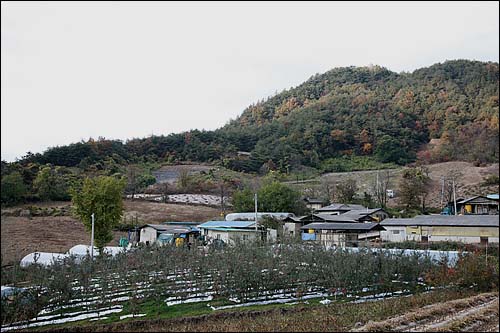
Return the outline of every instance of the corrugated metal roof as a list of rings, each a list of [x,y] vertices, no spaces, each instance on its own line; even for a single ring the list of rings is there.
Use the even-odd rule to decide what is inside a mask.
[[[190,222],[176,221],[170,222],[172,221],[168,221],[166,222],[162,222],[162,224],[167,225],[182,225],[191,226],[200,224],[200,222]]]
[[[226,232],[229,231],[246,232],[257,232],[253,229],[233,228],[215,227],[207,227],[203,229],[209,230]]]
[[[302,216],[298,217],[294,216],[289,216],[291,217],[288,217],[284,220],[289,220],[287,221],[288,223],[290,219],[291,220],[294,222],[302,222],[302,219],[308,216]]]
[[[380,222],[381,225],[394,226],[459,226],[472,227],[476,226],[489,227],[499,227],[499,215],[457,215],[459,216],[451,215],[420,215],[413,218],[390,218]]]
[[[486,201],[491,200],[495,200],[491,198],[490,198],[480,195],[478,196],[476,196],[468,198],[458,201],[457,200],[457,204],[462,204],[478,199],[484,199]],[[492,204],[494,203],[489,202]]]
[[[356,218],[355,217],[344,214],[338,215],[333,215],[325,213],[320,213],[322,214],[314,214],[313,217],[326,221],[337,222],[351,222],[355,223],[358,222]]]
[[[209,221],[199,225],[198,228],[216,227],[235,228],[246,228],[251,227],[255,225],[255,221]]]
[[[369,231],[374,229],[381,230],[386,230],[378,223],[361,223],[357,222],[355,223],[311,223],[301,227],[302,230],[306,230],[310,229],[317,230],[343,230],[364,231]]]
[[[318,209],[316,210],[319,211],[326,211],[345,210],[366,210],[366,207],[356,204],[347,204],[335,203]]]
[[[160,232],[164,232],[166,231],[176,233],[186,233],[198,231],[193,227],[189,226],[184,227],[177,225],[162,225],[152,224],[148,224],[144,227],[150,227]]]

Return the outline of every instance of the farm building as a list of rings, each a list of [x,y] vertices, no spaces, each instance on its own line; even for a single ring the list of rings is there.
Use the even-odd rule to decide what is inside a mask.
[[[464,215],[468,214],[485,215],[499,215],[499,200],[492,197],[479,196],[475,196],[470,198],[464,199],[457,202],[457,209],[458,213]]]
[[[389,216],[384,210],[380,208],[375,209],[355,210],[348,211],[342,214],[322,213],[318,213],[306,216],[300,219],[303,221],[314,222],[335,222],[344,223],[367,222],[379,222]]]
[[[258,230],[255,229],[255,222],[251,221],[209,221],[197,226],[201,230],[201,234],[208,240],[213,240],[218,239],[228,244],[233,243],[237,240],[241,240],[245,241],[250,240],[255,240],[262,236],[263,232],[264,232],[263,227],[258,227]]]
[[[162,225],[154,224],[148,224],[140,227],[140,237],[139,241],[142,243],[148,244],[161,243],[159,244],[171,243],[176,242],[176,245],[180,245],[182,243],[194,243],[196,239],[199,234],[199,229],[195,227],[188,225],[178,225],[160,224]],[[182,239],[181,241],[177,241],[177,239]]]
[[[367,208],[361,205],[355,204],[349,204],[333,203],[333,204],[323,207],[320,208],[315,211],[318,213],[327,213],[340,215],[353,210],[366,210]]]
[[[305,222],[304,219],[308,216],[295,217],[297,216],[289,216],[283,220],[284,224],[283,225],[283,231],[284,235],[290,236],[292,237],[297,236],[301,234],[301,227],[310,222]]]
[[[306,205],[306,207],[314,211],[321,208],[323,206],[324,202],[323,200],[319,199],[308,198],[304,198],[304,201]]]
[[[320,222],[318,223],[311,223],[301,227],[302,233],[302,240],[308,240],[317,241],[329,247],[334,246],[343,247],[358,246],[359,242],[380,238],[380,231],[386,230],[378,223],[362,223],[358,222],[350,223],[343,223],[335,222],[331,223],[327,222]]]
[[[482,215],[460,215],[456,216],[438,215],[424,215],[413,218],[387,219],[380,223],[386,230],[380,233],[383,241],[399,242],[408,241],[436,242],[439,241],[451,241],[467,243],[499,243],[499,221],[498,216]]]

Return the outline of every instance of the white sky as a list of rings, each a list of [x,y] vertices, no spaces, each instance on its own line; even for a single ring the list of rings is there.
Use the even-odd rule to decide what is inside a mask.
[[[112,139],[122,139],[180,132],[192,129],[216,129],[240,114],[245,107],[276,92],[300,84],[312,75],[340,66],[378,64],[396,72],[409,71],[451,59],[470,59],[499,62],[499,2],[421,3],[323,3],[206,3],[110,2],[98,3],[25,2],[1,2],[1,160],[12,161],[29,151],[40,152],[51,146],[62,145],[101,136]]]

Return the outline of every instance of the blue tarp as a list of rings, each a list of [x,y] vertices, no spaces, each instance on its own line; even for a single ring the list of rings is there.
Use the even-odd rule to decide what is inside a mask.
[[[316,240],[316,234],[314,233],[302,233],[302,240],[306,241],[309,240]]]
[[[158,235],[157,241],[161,243],[169,243],[173,242],[174,236],[173,234],[160,233],[162,234]]]

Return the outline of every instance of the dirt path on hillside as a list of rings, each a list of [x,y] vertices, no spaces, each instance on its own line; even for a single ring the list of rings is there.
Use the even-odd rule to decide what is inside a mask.
[[[351,330],[355,332],[367,331],[424,332],[468,331],[473,332],[499,332],[498,322],[499,306],[499,300],[498,293],[488,293],[467,298],[429,305],[418,310],[406,313],[406,314],[378,322],[371,322],[359,328]]]

